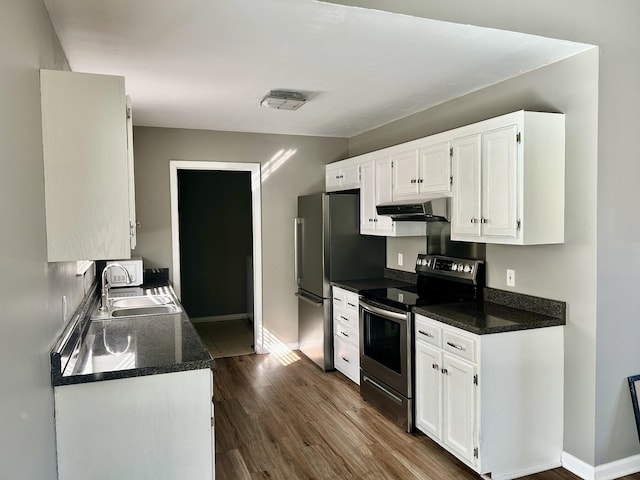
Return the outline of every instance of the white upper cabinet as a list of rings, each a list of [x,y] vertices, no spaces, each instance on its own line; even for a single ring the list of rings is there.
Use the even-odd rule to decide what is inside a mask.
[[[372,158],[362,161],[360,165],[361,178],[360,193],[360,234],[384,236],[418,236],[427,234],[423,222],[395,222],[388,216],[377,214],[376,205],[392,202],[392,160],[390,156],[386,156],[379,158]]]
[[[325,169],[325,187],[327,192],[355,189],[360,188],[360,178],[359,163],[353,159],[347,159],[342,161],[337,162],[327,165]]]
[[[393,198],[396,199],[416,196],[418,192],[419,164],[418,149],[415,148],[397,153],[392,156],[393,160]]]
[[[130,249],[134,250],[137,243],[137,224],[135,206],[135,188],[134,165],[133,138],[133,127],[131,101],[129,96],[126,97],[127,113],[127,150],[128,170],[129,216],[130,238]]]
[[[127,109],[123,77],[45,70],[41,70],[41,97],[47,240],[47,257],[49,262],[129,258],[131,253],[131,222],[135,223],[132,204],[133,186],[129,181],[133,158],[129,157],[128,144],[131,138],[127,125]]]
[[[390,218],[376,215],[376,205],[389,202],[418,202],[440,197],[451,197],[451,240],[520,245],[564,243],[564,165],[564,114],[518,111],[512,113],[334,163],[326,166],[326,192],[361,188],[361,233],[390,236],[409,236],[426,235],[426,222],[393,222]]]
[[[361,210],[361,234],[378,235],[393,235],[394,225],[390,217],[384,216],[378,216],[376,210],[376,205],[391,201],[391,187],[392,183],[391,172],[391,161],[390,157],[384,157],[382,158],[369,160],[362,163],[360,167],[361,171],[361,190],[360,194]]]
[[[558,114],[520,111],[455,130],[460,135],[453,140],[453,191],[451,236],[452,240],[522,245],[564,243],[564,114]]]
[[[412,148],[393,155],[393,200],[408,200],[432,197],[436,195],[449,195],[450,191],[451,154],[449,141],[431,144],[420,145],[422,142],[412,142]]]

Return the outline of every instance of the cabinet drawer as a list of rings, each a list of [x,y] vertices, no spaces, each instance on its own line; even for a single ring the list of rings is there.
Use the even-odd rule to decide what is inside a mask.
[[[349,312],[355,313],[357,318],[359,306],[359,297],[357,294],[350,292],[346,292],[345,303],[345,309]]]
[[[346,376],[356,384],[360,384],[360,369],[359,348],[334,335],[334,362],[335,368]]]
[[[339,320],[334,320],[334,335],[342,340],[346,341],[358,347],[359,347],[359,333],[356,329],[346,325],[345,323]]]
[[[332,289],[332,302],[334,309],[339,308],[346,308],[346,296],[347,292],[341,288],[333,286]]]
[[[333,320],[343,322],[347,326],[355,330],[359,330],[358,314],[355,312],[341,308],[335,309],[334,307],[333,316]]]
[[[476,359],[476,340],[470,336],[462,335],[450,330],[444,330],[443,335],[443,349],[448,352],[475,363]]]
[[[434,321],[427,319],[427,318],[416,315],[415,320],[415,337],[417,341],[422,341],[438,347],[442,347],[442,326]]]

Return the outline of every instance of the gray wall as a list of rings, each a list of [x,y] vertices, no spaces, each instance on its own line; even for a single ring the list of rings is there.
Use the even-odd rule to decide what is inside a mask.
[[[635,318],[640,308],[635,265],[640,264],[640,224],[637,220],[637,186],[640,175],[640,144],[633,141],[640,129],[640,62],[640,32],[637,28],[637,20],[640,16],[640,2],[633,0],[617,0],[606,2],[595,0],[568,0],[559,5],[554,0],[508,2],[493,0],[477,3],[455,0],[440,2],[433,0],[356,0],[332,2],[397,12],[453,22],[498,28],[594,44],[600,47],[598,96],[588,93],[593,87],[592,74],[582,79],[578,75],[558,76],[555,88],[572,95],[583,93],[598,102],[597,136],[592,128],[581,134],[580,141],[590,148],[597,148],[597,177],[593,177],[592,158],[574,159],[573,172],[567,171],[567,244],[562,248],[571,259],[561,263],[576,270],[577,285],[559,285],[552,275],[526,275],[520,265],[533,267],[535,263],[517,259],[524,256],[520,251],[507,247],[487,249],[494,266],[489,272],[491,282],[499,286],[505,265],[516,265],[518,287],[551,293],[552,297],[569,301],[570,325],[567,329],[565,450],[591,464],[598,465],[640,453],[625,382],[628,375],[637,374],[640,363],[640,350],[630,342],[639,338],[640,324]],[[530,102],[555,105],[561,110],[563,99],[550,90],[542,97],[534,84],[524,86],[517,96]],[[540,259],[548,252],[556,259],[557,247],[522,249]],[[492,113],[494,101],[503,106],[503,92],[498,89],[485,113]],[[590,198],[578,212],[570,206],[586,193]],[[592,124],[585,112],[581,111],[570,121]],[[586,172],[574,168],[577,161],[584,161]],[[597,251],[592,242],[596,217]],[[397,132],[402,128],[389,125],[387,132]],[[590,105],[572,105],[576,109],[590,109]],[[544,260],[535,266],[549,268],[548,262]],[[355,153],[360,151],[359,142],[354,141]],[[581,196],[571,199],[571,189]],[[579,293],[584,283],[587,291]],[[566,280],[568,274],[564,273],[559,277]],[[589,278],[580,281],[578,274]]]
[[[293,219],[296,214],[297,196],[322,191],[324,187],[324,164],[347,157],[348,143],[345,139],[192,130],[138,127],[134,131],[135,172],[137,216],[142,225],[138,231],[138,246],[134,254],[142,256],[147,266],[167,267],[172,265],[170,213],[169,160],[188,160],[261,163],[263,176],[262,191],[263,326],[283,343],[297,343],[297,302],[294,294],[296,287],[293,277]],[[270,172],[267,162],[282,149],[295,151],[285,163]]]
[[[44,190],[39,82],[39,68],[66,69],[66,61],[41,0],[7,0],[0,2],[0,129],[0,164],[4,173],[0,176],[0,223],[2,227],[0,238],[0,390],[0,478],[12,479],[49,480],[56,477],[56,466],[52,388],[50,381],[49,349],[62,326],[61,297],[66,294],[70,315],[82,299],[82,285],[75,277],[75,263],[47,264],[46,257]]]

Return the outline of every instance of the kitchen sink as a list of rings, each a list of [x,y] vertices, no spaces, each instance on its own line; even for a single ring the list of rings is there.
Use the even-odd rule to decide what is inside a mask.
[[[136,308],[151,307],[170,304],[175,305],[172,298],[168,295],[164,295],[149,295],[134,297],[112,298],[110,302],[111,309],[114,310]]]
[[[111,318],[117,318],[143,316],[174,314],[182,312],[181,306],[176,302],[172,296],[165,293],[157,293],[138,296],[116,297],[109,299],[109,307],[108,311],[100,311],[98,305],[90,318],[93,320],[103,320]]]
[[[165,305],[157,305],[142,307],[118,308],[110,311],[110,317],[124,317],[148,315],[173,314],[181,312],[181,310],[176,304],[167,304]]]

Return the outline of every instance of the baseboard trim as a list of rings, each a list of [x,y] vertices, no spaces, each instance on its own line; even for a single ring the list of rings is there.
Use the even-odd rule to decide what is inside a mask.
[[[245,313],[240,313],[238,314],[234,314],[215,316],[204,317],[190,318],[191,322],[195,324],[215,322],[223,321],[234,320],[248,319],[248,315]]]
[[[640,472],[640,455],[636,455],[604,464],[599,465],[595,467],[566,452],[562,452],[562,466],[567,470],[585,480],[613,480],[628,475]]]

